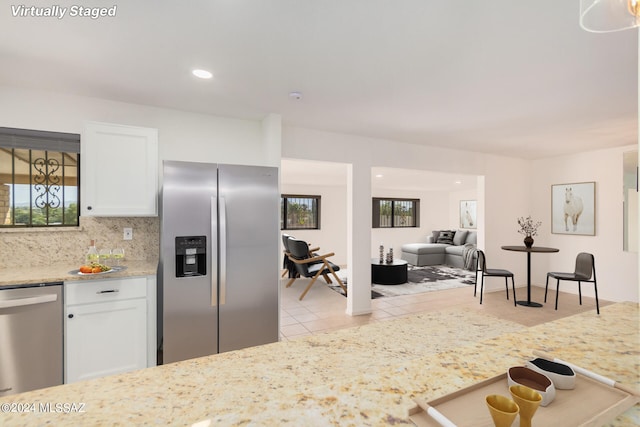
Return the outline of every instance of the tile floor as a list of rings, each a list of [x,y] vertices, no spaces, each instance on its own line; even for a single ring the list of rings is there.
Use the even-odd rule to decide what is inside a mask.
[[[310,279],[297,279],[290,288],[285,288],[287,280],[281,279],[281,316],[280,330],[281,340],[289,340],[310,335],[404,316],[424,312],[435,311],[452,307],[458,307],[481,311],[485,314],[513,321],[527,326],[531,326],[586,311],[592,310],[596,316],[595,299],[583,296],[583,305],[579,305],[578,295],[561,292],[559,296],[559,311],[554,310],[555,292],[549,289],[548,302],[541,308],[533,308],[520,306],[514,307],[511,290],[507,301],[504,290],[484,294],[483,305],[479,305],[479,298],[473,297],[473,286],[455,289],[404,296],[376,299],[372,301],[372,312],[366,315],[352,316],[346,314],[346,298],[331,289],[320,279],[315,283],[302,301],[298,299]],[[544,288],[533,286],[532,291],[532,300],[541,303],[544,299]],[[526,288],[516,288],[518,300],[526,299]],[[600,299],[600,307],[612,303]]]

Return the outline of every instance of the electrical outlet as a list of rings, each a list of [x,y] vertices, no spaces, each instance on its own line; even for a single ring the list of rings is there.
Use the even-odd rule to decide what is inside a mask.
[[[123,240],[132,240],[133,236],[133,229],[131,228],[124,228],[123,236]]]

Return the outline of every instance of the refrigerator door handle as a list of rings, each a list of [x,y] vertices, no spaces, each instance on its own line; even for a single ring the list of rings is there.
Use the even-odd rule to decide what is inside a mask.
[[[219,305],[225,305],[226,289],[226,251],[227,247],[226,236],[226,202],[224,197],[219,197],[219,249],[219,278],[220,298]]]
[[[211,243],[212,250],[216,242],[216,237],[217,212],[216,199],[215,197],[211,197],[210,213],[211,217],[211,221],[210,225],[211,229]],[[218,304],[217,297],[217,277],[216,270],[211,267],[210,269],[211,285],[211,306],[215,308]],[[210,257],[212,265],[217,261]],[[212,251],[212,257],[214,252]]]

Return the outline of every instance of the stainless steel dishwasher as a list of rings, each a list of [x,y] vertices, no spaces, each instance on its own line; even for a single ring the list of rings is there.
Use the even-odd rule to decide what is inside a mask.
[[[63,384],[63,289],[62,282],[37,284],[4,286],[0,287],[0,397],[51,386]]]

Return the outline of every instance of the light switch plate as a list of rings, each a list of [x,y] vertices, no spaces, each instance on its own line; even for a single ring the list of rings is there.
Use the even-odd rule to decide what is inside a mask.
[[[133,235],[133,231],[132,228],[124,228],[123,236],[123,240],[132,240]]]

